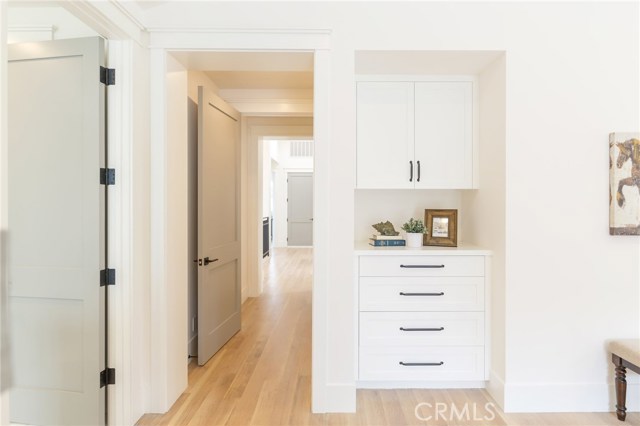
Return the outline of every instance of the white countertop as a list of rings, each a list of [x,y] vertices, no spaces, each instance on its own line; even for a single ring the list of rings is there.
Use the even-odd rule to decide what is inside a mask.
[[[403,246],[395,247],[396,246],[388,247],[390,246],[375,247],[368,244],[368,242],[356,242],[355,247],[355,255],[439,255],[492,255],[491,250],[465,243],[461,243],[456,247],[448,247],[426,246],[415,248]]]

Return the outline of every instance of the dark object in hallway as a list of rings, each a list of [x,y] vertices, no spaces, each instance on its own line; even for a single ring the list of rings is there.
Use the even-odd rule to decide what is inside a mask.
[[[270,229],[269,219],[268,217],[264,217],[263,220],[263,258],[269,255],[270,249],[270,234],[269,227]]]

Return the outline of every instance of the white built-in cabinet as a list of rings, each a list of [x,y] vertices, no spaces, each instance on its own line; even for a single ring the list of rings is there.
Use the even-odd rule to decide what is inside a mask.
[[[357,85],[357,188],[366,189],[462,189],[474,187],[473,158],[473,81],[359,81]]]
[[[378,248],[362,245],[356,247],[358,278],[357,286],[358,314],[358,381],[360,387],[482,387],[488,378],[489,366],[488,310],[486,305],[489,299],[490,251],[463,245],[457,248],[422,247],[413,249],[404,247]]]

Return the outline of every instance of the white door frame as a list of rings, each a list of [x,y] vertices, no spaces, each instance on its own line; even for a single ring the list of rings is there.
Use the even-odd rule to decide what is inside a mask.
[[[304,51],[314,52],[314,109],[315,173],[317,185],[314,192],[314,234],[318,236],[315,241],[313,258],[314,270],[312,305],[312,411],[317,413],[337,410],[327,404],[327,297],[329,238],[329,138],[330,46],[330,35],[328,31],[261,30],[243,31],[212,29],[185,31],[165,29],[151,32],[150,41],[152,59],[150,73],[152,100],[151,121],[153,152],[157,153],[159,158],[152,158],[153,162],[161,161],[152,178],[152,192],[151,211],[152,247],[151,270],[161,274],[171,263],[182,262],[186,259],[172,259],[166,256],[167,240],[164,225],[166,217],[175,205],[167,196],[167,154],[164,150],[167,142],[166,117],[167,103],[163,93],[166,89],[165,81],[167,73],[166,58],[167,52],[180,50],[219,51]],[[167,296],[175,285],[184,286],[184,292],[188,283],[170,283],[163,279],[157,279],[151,287],[151,354],[163,353],[172,345],[183,345],[186,349],[186,341],[173,341],[163,324],[173,321],[184,323],[186,318],[173,318]],[[156,378],[151,403],[152,410],[163,412],[169,409],[175,400],[167,395],[176,395],[177,389],[170,389],[171,384],[168,379],[172,369],[181,370],[181,366],[152,364],[151,377]]]
[[[7,221],[8,213],[8,141],[7,114],[8,98],[7,75],[8,69],[7,34],[7,2],[0,2],[0,238],[6,238],[8,225]],[[9,372],[2,369],[7,367],[7,362],[0,362],[0,425],[10,425],[9,400],[9,392],[5,381],[8,377]],[[8,305],[3,297],[0,300],[0,354],[7,353],[4,343],[3,329],[7,326],[6,321]],[[0,241],[0,286],[0,295],[4,296],[7,274],[4,263],[5,255],[5,241]]]

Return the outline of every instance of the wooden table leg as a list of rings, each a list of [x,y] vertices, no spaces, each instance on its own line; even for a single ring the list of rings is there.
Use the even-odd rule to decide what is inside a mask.
[[[616,399],[617,400],[616,409],[617,418],[621,421],[625,421],[626,415],[626,390],[627,386],[626,377],[626,368],[623,366],[620,358],[614,355],[613,357],[613,361],[615,365],[615,371],[616,375],[615,379]]]

